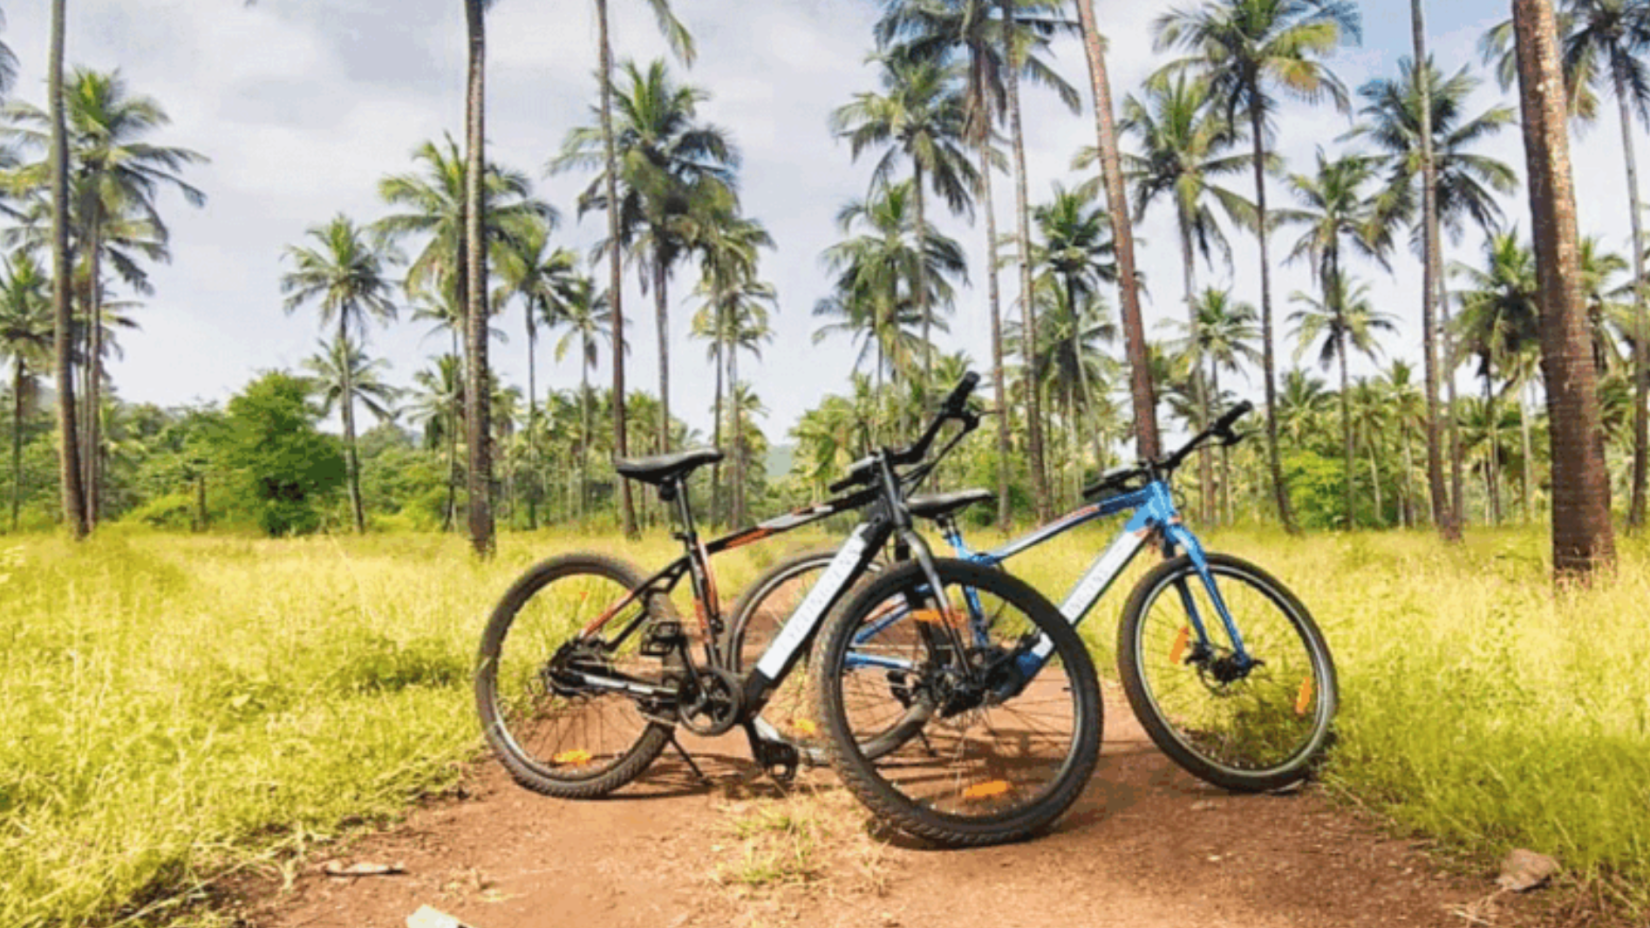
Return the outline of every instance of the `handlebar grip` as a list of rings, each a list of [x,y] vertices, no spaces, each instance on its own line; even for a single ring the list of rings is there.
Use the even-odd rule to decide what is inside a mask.
[[[958,415],[966,409],[967,400],[976,388],[980,380],[980,374],[970,371],[965,375],[947,398],[944,405],[945,413],[952,415]]]
[[[1253,411],[1254,407],[1253,403],[1249,401],[1243,401],[1231,409],[1217,421],[1214,431],[1219,433],[1228,431],[1238,421]]]

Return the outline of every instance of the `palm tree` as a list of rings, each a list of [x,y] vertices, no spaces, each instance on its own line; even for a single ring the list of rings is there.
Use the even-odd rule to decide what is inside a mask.
[[[536,378],[536,345],[539,324],[554,326],[558,309],[577,276],[577,256],[564,248],[552,248],[549,239],[554,224],[547,221],[529,225],[522,238],[507,243],[497,263],[504,290],[495,299],[495,304],[502,304],[511,294],[522,298],[528,350],[528,435],[534,435],[539,418]],[[527,446],[529,471],[535,481],[540,477],[536,443],[530,441]],[[529,529],[538,529],[536,495],[529,494]]]
[[[589,383],[589,373],[598,363],[598,342],[612,337],[611,310],[605,295],[597,292],[594,280],[580,274],[561,295],[561,300],[555,309],[553,328],[565,326],[568,330],[555,346],[555,359],[560,363],[576,345],[580,364],[581,382],[579,397],[581,427],[578,456],[580,477],[579,516],[582,520],[586,511],[589,481],[589,458],[593,442],[592,393]]]
[[[1168,66],[1169,72],[1186,71],[1200,78],[1234,125],[1240,115],[1248,117],[1253,153],[1257,235],[1260,247],[1262,337],[1269,461],[1275,502],[1285,527],[1292,532],[1297,530],[1284,483],[1277,441],[1275,367],[1273,357],[1271,271],[1268,244],[1270,229],[1265,186],[1268,143],[1272,140],[1273,120],[1279,106],[1278,91],[1313,104],[1327,96],[1343,113],[1350,107],[1345,87],[1320,59],[1345,41],[1358,41],[1361,23],[1355,7],[1342,0],[1207,0],[1198,8],[1168,12],[1155,23],[1158,48],[1184,48],[1190,55]]]
[[[1391,421],[1396,426],[1403,460],[1402,496],[1400,515],[1403,526],[1412,529],[1416,521],[1413,490],[1411,484],[1414,467],[1411,440],[1412,430],[1426,431],[1428,413],[1423,392],[1416,387],[1413,368],[1406,362],[1396,359],[1383,375],[1381,388]]]
[[[1599,114],[1598,96],[1607,91],[1616,98],[1621,132],[1631,227],[1635,290],[1635,394],[1633,471],[1628,523],[1632,529],[1642,528],[1646,518],[1647,461],[1650,457],[1650,343],[1647,339],[1644,254],[1646,249],[1635,151],[1632,136],[1635,115],[1640,123],[1650,125],[1650,9],[1650,0],[1562,0],[1557,24],[1570,117],[1580,122],[1592,122]],[[1504,89],[1512,84],[1514,23],[1505,22],[1490,31],[1482,41],[1486,60],[1497,61]]]
[[[1201,87],[1182,75],[1172,80],[1147,84],[1144,101],[1131,95],[1124,101],[1123,132],[1138,136],[1141,154],[1125,153],[1122,162],[1127,178],[1135,184],[1134,216],[1141,221],[1153,201],[1169,200],[1175,209],[1182,261],[1184,297],[1192,330],[1187,335],[1196,342],[1197,298],[1196,258],[1200,253],[1207,263],[1217,246],[1230,262],[1230,249],[1210,201],[1217,202],[1234,221],[1247,222],[1253,206],[1233,192],[1214,183],[1217,178],[1239,172],[1248,164],[1249,156],[1227,154],[1240,140]],[[1205,447],[1199,453],[1199,481],[1204,488],[1203,513],[1206,519],[1213,515],[1212,449]],[[1203,421],[1213,421],[1209,395],[1196,397]],[[1073,167],[1090,164],[1097,154],[1091,149],[1080,155]],[[1193,383],[1206,383],[1200,376]]]
[[[1494,135],[1514,121],[1512,109],[1500,105],[1471,118],[1465,106],[1480,82],[1464,68],[1446,81],[1433,63],[1418,69],[1412,59],[1402,59],[1399,78],[1372,80],[1358,91],[1367,103],[1360,112],[1368,121],[1353,134],[1371,140],[1388,160],[1388,209],[1394,219],[1414,213],[1415,187],[1421,187],[1421,214],[1415,228],[1421,242],[1424,268],[1423,343],[1427,401],[1428,473],[1435,522],[1446,539],[1460,540],[1458,504],[1451,504],[1444,483],[1439,422],[1438,311],[1444,279],[1441,227],[1459,243],[1469,222],[1485,232],[1500,228],[1503,218],[1497,195],[1510,194],[1516,187],[1516,172],[1497,159],[1471,151],[1475,144]],[[1442,365],[1454,409],[1454,353],[1450,346],[1449,304],[1442,301],[1446,363]],[[1447,416],[1451,438],[1451,467],[1457,489],[1461,484],[1455,415]]]
[[[73,172],[74,217],[79,227],[77,240],[86,262],[85,310],[87,343],[82,349],[87,365],[80,453],[88,530],[97,526],[101,506],[101,450],[100,423],[103,347],[101,343],[102,269],[111,225],[136,221],[146,227],[162,251],[168,235],[154,201],[160,187],[176,188],[192,206],[202,206],[206,196],[181,178],[181,172],[189,166],[206,162],[205,157],[187,149],[152,144],[145,138],[171,121],[160,105],[151,97],[132,94],[118,71],[105,74],[77,67],[64,88],[70,165]],[[46,149],[51,143],[52,115],[28,104],[15,100],[5,106],[9,138],[26,148]],[[26,181],[44,182],[45,164],[24,172]],[[136,269],[117,259],[117,267],[130,280]]]
[[[339,214],[324,226],[311,227],[306,234],[318,247],[289,246],[286,255],[296,267],[282,278],[282,292],[286,295],[285,310],[290,314],[309,304],[317,304],[322,327],[336,326],[336,340],[329,354],[348,361],[365,341],[369,323],[385,324],[396,319],[397,309],[390,297],[393,285],[386,272],[397,256],[382,241],[370,238],[346,216]],[[340,379],[339,403],[344,430],[350,502],[357,533],[365,532],[364,509],[360,492],[354,409],[356,397],[366,394],[350,381],[355,365],[340,361],[335,369]]]
[[[361,345],[341,333],[332,342],[320,341],[318,353],[304,360],[303,367],[312,374],[320,396],[322,416],[330,416],[335,409],[342,410],[346,425],[352,511],[357,521],[357,532],[364,531],[364,507],[359,486],[359,465],[353,428],[353,407],[358,402],[380,422],[391,421],[395,416],[394,404],[400,391],[384,382],[380,373],[389,369],[388,360],[368,358]]]
[[[1534,255],[1520,244],[1515,234],[1494,235],[1486,244],[1485,267],[1481,269],[1458,263],[1451,268],[1452,275],[1463,280],[1467,286],[1455,295],[1463,310],[1456,320],[1456,338],[1479,358],[1478,376],[1483,380],[1483,421],[1492,426],[1497,420],[1494,385],[1497,375],[1510,380],[1515,361],[1538,342],[1540,325],[1539,290]],[[1487,446],[1492,520],[1501,521],[1497,477],[1500,468],[1494,436]]]
[[[1614,533],[1610,518],[1608,474],[1598,437],[1602,426],[1585,309],[1579,302],[1581,281],[1576,257],[1578,234],[1556,23],[1548,0],[1513,0],[1512,8],[1537,266],[1541,288],[1543,360],[1551,436],[1554,572],[1560,578],[1585,578],[1614,562]]]
[[[465,414],[463,361],[457,354],[446,354],[436,359],[433,367],[417,372],[414,377],[413,402],[408,410],[412,422],[425,424],[425,447],[432,448],[444,444],[447,450],[448,466],[448,492],[443,514],[443,531],[452,531],[456,518],[456,501],[459,472],[457,448]]]
[[[18,530],[22,491],[22,452],[24,421],[31,399],[37,391],[35,370],[45,363],[52,338],[52,308],[47,293],[49,282],[39,265],[26,253],[20,253],[4,264],[0,285],[0,354],[9,355],[12,366],[12,465],[11,532]]]
[[[1120,272],[1118,282],[1127,352],[1131,370],[1131,386],[1138,451],[1142,458],[1149,460],[1159,457],[1160,445],[1144,327],[1140,304],[1140,280],[1136,265],[1134,236],[1129,213],[1125,179],[1118,148],[1113,99],[1105,58],[1104,39],[1099,32],[1091,0],[1075,0],[1092,84],[1101,177],[1106,190],[1113,239],[1116,244]]]
[[[916,195],[913,180],[884,186],[867,199],[848,203],[838,214],[839,228],[848,238],[827,249],[822,258],[835,277],[834,294],[816,306],[813,315],[843,319],[843,323],[815,331],[816,343],[836,331],[852,331],[865,338],[861,362],[875,349],[879,382],[883,373],[910,373],[919,357],[932,351],[932,342],[912,334],[911,329],[929,324],[945,330],[944,323],[922,315],[919,305],[951,307],[955,294],[954,281],[966,281],[966,258],[958,243],[927,225],[919,234],[913,227]]]
[[[465,327],[466,359],[465,402],[467,414],[469,457],[467,496],[471,543],[478,556],[490,556],[494,550],[494,521],[491,506],[492,464],[489,443],[489,387],[491,375],[488,359],[490,313],[488,309],[486,156],[485,117],[485,14],[495,0],[465,0],[468,59],[466,90],[466,134],[464,180],[463,259],[461,271]]]
[[[623,345],[625,322],[623,313],[622,290],[620,201],[617,190],[619,164],[612,121],[613,108],[612,53],[607,0],[595,0],[598,20],[601,127],[608,226],[607,240],[610,270],[608,292],[612,326],[610,343]],[[671,11],[668,0],[647,0],[657,20],[659,28],[677,59],[691,67],[695,54],[692,37]],[[624,352],[614,352],[613,367],[613,426],[614,454],[619,457],[627,455],[624,365]],[[621,525],[627,537],[637,533],[631,488],[628,481],[620,481]]]
[[[1319,364],[1327,370],[1338,361],[1340,381],[1340,401],[1345,459],[1345,519],[1348,531],[1355,528],[1355,477],[1353,431],[1350,404],[1352,394],[1347,370],[1350,352],[1355,350],[1374,361],[1381,353],[1375,333],[1395,331],[1394,317],[1374,309],[1368,297],[1368,285],[1360,283],[1354,286],[1344,274],[1336,273],[1325,286],[1322,299],[1298,292],[1291,299],[1303,308],[1290,315],[1298,345],[1295,357],[1297,361],[1317,343]]]
[[[831,117],[832,131],[849,140],[854,160],[868,149],[887,146],[872,175],[872,191],[889,185],[900,156],[911,161],[914,209],[911,218],[919,252],[926,249],[927,222],[924,181],[928,181],[954,214],[965,212],[972,218],[972,191],[978,187],[978,175],[965,153],[966,102],[955,82],[957,72],[932,61],[885,55],[880,58],[882,91],[857,94],[852,102],[837,109]],[[922,321],[923,339],[931,347],[924,354],[924,370],[932,371],[931,329],[933,315],[923,262],[915,264],[916,313]]]
[[[663,60],[655,60],[644,70],[628,60],[622,67],[627,83],[616,93],[617,121],[614,140],[618,156],[619,233],[625,249],[637,258],[643,291],[653,290],[658,331],[661,410],[661,448],[669,448],[669,366],[668,283],[676,265],[689,254],[705,224],[712,222],[722,209],[735,207],[734,193],[739,154],[724,129],[698,123],[698,106],[711,96],[700,88],[674,82]],[[607,207],[603,128],[599,124],[570,130],[559,155],[546,166],[550,174],[581,167],[599,172],[579,198],[580,214]],[[603,242],[595,247],[598,254],[607,247]]]
[[[1072,450],[1066,457],[1073,464],[1074,500],[1082,489],[1083,461],[1081,420],[1088,418],[1096,469],[1103,469],[1107,460],[1103,447],[1100,421],[1115,366],[1100,346],[1114,344],[1120,334],[1099,291],[1064,286],[1057,277],[1045,275],[1039,280],[1038,297],[1043,303],[1038,319],[1045,330],[1037,340],[1040,348],[1026,374],[1026,390],[1047,391],[1051,404],[1056,396],[1064,398],[1066,425],[1071,437]],[[1025,331],[1011,324],[1008,334],[1010,343],[1023,349],[1027,339]]]
[[[705,303],[693,320],[693,335],[710,340],[708,354],[716,363],[716,384],[713,414],[713,445],[720,447],[725,372],[741,346],[759,354],[759,343],[772,339],[768,325],[769,307],[777,307],[777,294],[771,285],[757,280],[761,249],[774,247],[771,236],[758,221],[727,213],[708,225],[698,244],[701,257],[701,279],[696,291]],[[719,463],[712,467],[712,513],[721,514],[721,472]]]
[[[1057,182],[1052,201],[1035,207],[1034,218],[1040,236],[1032,251],[1035,266],[1042,269],[1047,282],[1060,290],[1059,303],[1068,319],[1074,319],[1099,298],[1102,282],[1115,282],[1120,272],[1112,229],[1104,210],[1094,203],[1094,194],[1068,191]],[[1074,364],[1076,395],[1073,411],[1079,406],[1092,411],[1094,395],[1090,388],[1085,364]],[[1066,327],[1074,357],[1081,357],[1077,342],[1083,326],[1067,323]],[[1090,434],[1097,466],[1103,458],[1098,425],[1092,422]],[[1145,429],[1137,424],[1137,433],[1144,434]]]
[[[904,57],[941,62],[961,58],[965,71],[962,90],[965,116],[965,136],[979,157],[977,198],[985,205],[987,250],[994,256],[999,246],[991,174],[1002,166],[995,146],[996,127],[1009,108],[1007,48],[1019,48],[1017,74],[1054,90],[1074,114],[1080,106],[1080,96],[1043,57],[1054,34],[1071,31],[1073,24],[1061,14],[1066,0],[1016,0],[1012,16],[992,16],[1003,7],[1001,0],[892,0],[876,28],[879,47],[892,48]],[[987,263],[993,358],[993,384],[1000,408],[998,419],[998,454],[1005,461],[1011,456],[1011,420],[1003,358],[1003,330],[997,261]],[[1007,468],[998,468],[998,525],[1006,532],[1011,518]]]
[[[50,127],[51,243],[54,279],[54,353],[59,421],[59,474],[63,513],[74,539],[83,539],[88,531],[85,491],[82,481],[73,377],[73,318],[71,304],[72,270],[69,240],[69,153],[63,86],[63,66],[66,25],[66,0],[52,0],[50,42],[48,62],[48,102]]]
[[[1179,350],[1195,363],[1206,364],[1209,389],[1203,393],[1203,403],[1209,403],[1209,397],[1221,398],[1220,374],[1222,370],[1232,373],[1241,372],[1243,363],[1260,364],[1262,354],[1253,347],[1259,338],[1256,311],[1252,305],[1234,300],[1231,291],[1209,288],[1193,299],[1194,318],[1185,324],[1170,320],[1170,327],[1182,329],[1185,333],[1179,344]],[[1230,489],[1231,477],[1229,447],[1221,446],[1221,520],[1230,523],[1232,516]],[[1212,409],[1203,412],[1205,421],[1210,421]]]

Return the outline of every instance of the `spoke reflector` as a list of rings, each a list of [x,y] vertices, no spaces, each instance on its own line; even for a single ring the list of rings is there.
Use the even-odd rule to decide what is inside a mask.
[[[1296,716],[1304,716],[1311,705],[1313,692],[1312,677],[1304,677],[1295,705]]]
[[[557,753],[552,758],[552,762],[558,765],[581,766],[589,763],[593,758],[591,753],[582,749],[576,749]]]
[[[914,611],[911,615],[912,619],[918,622],[937,625],[949,624],[955,627],[963,627],[966,622],[964,614],[956,610],[938,610],[929,609]]]
[[[1004,780],[991,780],[968,787],[962,794],[962,798],[966,800],[982,800],[1005,794],[1011,789],[1011,784]]]
[[[1179,665],[1187,649],[1190,631],[1189,626],[1181,626],[1172,646],[1170,657],[1171,664]]]
[[[811,737],[817,735],[818,731],[817,725],[810,719],[802,718],[793,720],[793,726],[797,732],[805,736]]]

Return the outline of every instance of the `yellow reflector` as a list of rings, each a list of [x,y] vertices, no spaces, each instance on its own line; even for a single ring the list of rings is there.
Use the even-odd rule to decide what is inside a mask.
[[[1312,703],[1313,690],[1312,677],[1305,677],[1303,681],[1295,705],[1295,711],[1298,716],[1306,714]]]
[[[581,766],[588,763],[593,759],[591,753],[582,749],[576,749],[555,754],[552,758],[552,762],[559,765]]]
[[[1188,646],[1190,630],[1188,626],[1182,626],[1175,639],[1171,649],[1170,660],[1172,664],[1180,664]]]
[[[911,615],[914,621],[931,624],[950,624],[957,627],[962,627],[965,623],[965,618],[961,612],[954,610],[929,610],[915,610]]]
[[[980,800],[994,797],[1006,793],[1011,789],[1011,785],[1008,781],[1000,780],[994,780],[981,783],[968,787],[962,794],[962,798],[966,800]]]
[[[805,736],[811,737],[817,735],[818,731],[817,725],[811,720],[807,719],[794,719],[793,726],[797,732]]]

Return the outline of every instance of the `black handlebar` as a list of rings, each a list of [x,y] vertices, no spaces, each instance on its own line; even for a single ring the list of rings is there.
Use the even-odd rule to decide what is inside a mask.
[[[944,425],[951,420],[961,420],[972,425],[979,421],[968,409],[967,402],[981,380],[976,372],[967,372],[944,401],[941,408],[924,432],[915,443],[902,450],[885,450],[890,465],[909,465],[919,463],[925,459]],[[855,462],[844,477],[829,487],[829,492],[836,494],[873,481],[877,474],[879,455],[873,455]]]
[[[1189,456],[1211,438],[1218,438],[1227,445],[1235,444],[1243,438],[1231,430],[1237,422],[1254,410],[1253,402],[1243,401],[1229,410],[1207,429],[1194,437],[1179,450],[1159,461],[1145,462],[1135,466],[1114,469],[1102,475],[1100,481],[1084,489],[1084,498],[1092,498],[1111,491],[1136,487],[1136,482],[1151,478],[1155,474],[1174,471]]]

